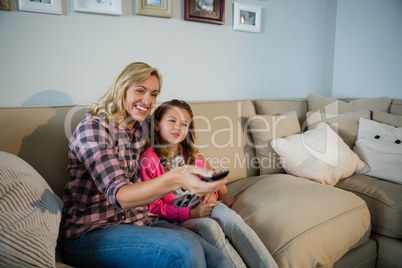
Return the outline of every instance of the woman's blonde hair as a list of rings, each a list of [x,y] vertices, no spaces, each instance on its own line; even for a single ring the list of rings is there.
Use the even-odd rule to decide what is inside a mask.
[[[127,89],[132,85],[138,84],[146,80],[149,76],[154,75],[156,76],[159,82],[159,91],[162,86],[162,77],[157,69],[152,67],[145,63],[141,62],[133,62],[124,68],[105,95],[100,98],[97,102],[90,106],[88,112],[94,115],[101,116],[99,115],[104,114],[105,120],[109,120],[112,116],[117,123],[121,123],[129,116],[126,110],[125,103],[125,97]]]

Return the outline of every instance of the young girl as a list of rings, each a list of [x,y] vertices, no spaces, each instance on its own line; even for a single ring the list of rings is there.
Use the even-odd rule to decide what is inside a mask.
[[[163,219],[174,223],[193,231],[198,234],[229,257],[235,267],[277,267],[276,263],[260,239],[238,214],[224,204],[216,201],[223,197],[227,203],[232,204],[234,199],[227,191],[226,185],[222,185],[217,192],[200,195],[196,195],[184,188],[174,191],[150,204],[148,209]],[[178,100],[171,100],[160,105],[153,114],[154,131],[150,131],[150,138],[140,159],[140,174],[143,181],[151,180],[173,169],[186,165],[194,165],[200,167],[205,167],[194,146],[194,133],[193,114],[191,108],[186,102]]]

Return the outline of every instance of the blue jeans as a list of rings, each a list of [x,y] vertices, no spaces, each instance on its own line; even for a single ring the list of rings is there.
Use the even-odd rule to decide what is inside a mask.
[[[89,232],[76,239],[63,239],[62,245],[63,251],[63,258],[66,263],[75,267],[231,267],[231,261],[218,250],[210,245],[206,242],[200,242],[200,237],[183,228],[166,229],[166,227],[169,223],[158,221],[151,227],[146,227],[123,224],[103,229],[96,229]],[[164,228],[157,228],[161,224]]]

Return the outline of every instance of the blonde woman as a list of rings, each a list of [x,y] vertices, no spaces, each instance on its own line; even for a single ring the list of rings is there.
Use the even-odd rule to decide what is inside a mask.
[[[66,263],[75,267],[225,267],[231,267],[230,260],[200,237],[184,229],[172,230],[164,228],[168,223],[159,221],[157,216],[149,212],[147,205],[173,191],[184,187],[196,193],[214,192],[227,181],[203,182],[199,176],[209,176],[210,172],[206,169],[189,166],[174,170],[147,182],[141,182],[139,171],[139,160],[141,149],[146,139],[146,117],[154,106],[161,89],[162,80],[158,70],[144,63],[138,62],[130,64],[122,71],[106,94],[90,108],[84,118],[78,125],[70,140],[68,151],[69,163],[68,168],[70,179],[65,188],[63,199],[64,204],[61,228],[63,232],[63,257]]]

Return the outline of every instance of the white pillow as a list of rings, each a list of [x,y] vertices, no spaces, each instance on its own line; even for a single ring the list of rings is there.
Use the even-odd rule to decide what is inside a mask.
[[[274,150],[279,154],[282,165],[286,172],[293,175],[306,178],[322,184],[334,185],[340,180],[350,176],[354,173],[359,173],[367,171],[367,166],[325,122],[321,122],[314,129],[306,131],[302,134],[297,134],[289,136],[285,138],[280,138],[272,140],[271,144]]]
[[[359,127],[358,138],[354,150],[359,156],[363,160],[370,166],[370,171],[366,173],[367,175],[402,184],[402,127],[397,127],[362,118],[359,120]]]

